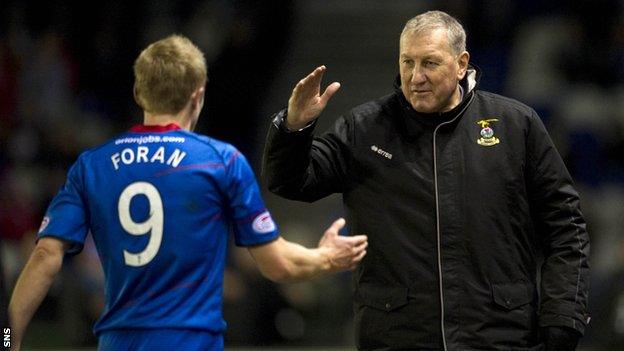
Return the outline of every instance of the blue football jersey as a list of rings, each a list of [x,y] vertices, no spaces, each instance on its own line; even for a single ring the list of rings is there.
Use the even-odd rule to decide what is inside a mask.
[[[221,333],[226,328],[221,314],[223,275],[229,233],[232,226],[235,242],[239,246],[257,245],[273,241],[278,235],[277,228],[264,204],[254,175],[244,156],[229,144],[183,130],[173,124],[166,126],[136,126],[126,133],[82,154],[68,172],[66,183],[50,204],[38,235],[56,237],[72,243],[69,253],[79,253],[89,231],[93,237],[105,274],[106,306],[94,329],[96,336],[107,330],[142,329],[190,329]]]

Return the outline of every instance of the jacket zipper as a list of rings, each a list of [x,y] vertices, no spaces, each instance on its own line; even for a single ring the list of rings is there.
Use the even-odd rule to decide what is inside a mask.
[[[438,270],[439,286],[440,308],[441,315],[440,324],[442,338],[443,348],[444,351],[448,351],[445,336],[445,315],[443,285],[442,263],[441,246],[440,220],[439,207],[439,198],[437,170],[437,161],[436,138],[437,132],[441,127],[452,123],[462,115],[471,103],[474,97],[474,93],[470,96],[470,100],[462,110],[451,120],[440,124],[434,129],[432,141],[433,145],[433,160],[434,182],[434,187],[436,210],[436,224],[437,246]]]

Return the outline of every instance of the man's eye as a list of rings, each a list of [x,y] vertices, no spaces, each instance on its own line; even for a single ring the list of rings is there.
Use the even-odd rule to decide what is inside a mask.
[[[428,60],[424,62],[425,66],[430,67],[435,67],[439,66],[439,63],[434,61],[430,61]]]

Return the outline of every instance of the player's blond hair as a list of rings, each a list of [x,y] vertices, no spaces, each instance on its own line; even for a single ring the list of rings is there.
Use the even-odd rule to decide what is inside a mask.
[[[137,104],[148,113],[157,114],[175,114],[181,111],[189,100],[193,92],[205,85],[207,81],[207,65],[203,54],[200,49],[187,38],[180,35],[172,35],[149,45],[149,46],[140,53],[133,66],[135,79],[134,86],[134,93]]]
[[[429,11],[418,15],[409,20],[405,25],[401,34],[401,39],[407,34],[419,34],[440,28],[447,30],[448,42],[453,53],[453,54],[457,55],[466,50],[466,34],[464,29],[460,23],[453,17],[442,11]]]

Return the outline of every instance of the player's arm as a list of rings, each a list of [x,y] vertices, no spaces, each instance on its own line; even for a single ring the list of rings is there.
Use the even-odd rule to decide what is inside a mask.
[[[366,235],[348,236],[342,236],[337,233],[346,224],[342,218],[334,222],[325,232],[317,248],[310,249],[296,243],[285,240],[281,237],[269,243],[248,248],[259,267],[262,274],[269,279],[278,282],[284,282],[304,280],[330,273],[353,269],[365,256],[368,243]]]
[[[9,306],[9,314],[10,324],[12,328],[13,346],[12,350],[19,350],[22,339],[26,328],[35,312],[47,294],[51,285],[61,268],[65,251],[69,248],[69,243],[53,237],[43,237],[38,242],[20,276],[15,286]]]

